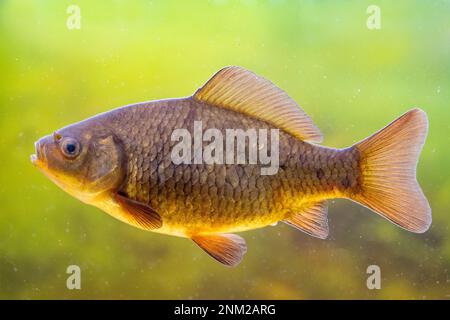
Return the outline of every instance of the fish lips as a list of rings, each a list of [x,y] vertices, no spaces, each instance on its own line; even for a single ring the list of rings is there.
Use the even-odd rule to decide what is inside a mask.
[[[33,164],[34,165],[40,168],[42,168],[44,163],[45,163],[46,158],[45,155],[45,148],[44,150],[45,144],[43,140],[46,138],[43,138],[35,142],[35,151],[36,153],[31,155],[30,158],[30,159]]]

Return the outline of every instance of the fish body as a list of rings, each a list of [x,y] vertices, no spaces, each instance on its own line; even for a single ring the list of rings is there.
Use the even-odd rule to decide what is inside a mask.
[[[263,227],[284,219],[292,213],[297,212],[307,203],[345,195],[358,187],[358,176],[359,172],[358,155],[354,149],[334,149],[312,144],[299,140],[284,132],[280,132],[279,147],[280,161],[278,173],[274,175],[260,175],[261,164],[254,165],[238,164],[211,165],[205,164],[174,164],[170,153],[177,141],[171,141],[171,133],[178,128],[187,128],[193,135],[194,121],[202,121],[204,128],[216,128],[224,132],[229,128],[247,130],[248,128],[275,129],[274,127],[260,120],[228,110],[207,105],[190,98],[185,98],[137,104],[115,110],[87,120],[83,125],[109,128],[122,143],[126,156],[126,178],[118,191],[136,201],[147,204],[158,212],[164,222],[163,227],[154,231],[175,235],[186,236],[197,233],[212,232],[234,232]],[[90,203],[103,208],[104,199]],[[145,122],[141,119],[152,119]]]
[[[338,149],[320,146],[321,134],[310,118],[282,91],[271,83],[242,68],[228,67],[220,71],[191,97],[145,102],[119,108],[58,130],[52,135],[43,138],[36,144],[37,154],[32,157],[33,162],[53,181],[66,191],[84,202],[95,206],[123,221],[139,228],[165,234],[191,238],[215,259],[227,265],[237,265],[246,250],[245,242],[239,236],[228,234],[267,226],[283,221],[313,236],[326,239],[328,232],[326,200],[337,198],[347,198],[365,205],[400,226],[414,232],[424,232],[431,224],[431,210],[415,179],[415,165],[426,136],[428,123],[424,112],[418,109],[412,110],[375,135],[348,148]],[[268,164],[260,161],[253,163],[238,161],[238,151],[227,162],[223,161],[230,152],[227,142],[217,145],[214,155],[223,149],[225,156],[215,158],[215,162],[198,161],[194,152],[187,157],[190,161],[182,163],[174,161],[174,151],[181,139],[174,139],[174,131],[183,129],[188,136],[183,145],[203,155],[213,139],[204,139],[208,128],[226,138],[228,130],[246,134],[241,141],[247,151],[266,148],[268,154],[277,156],[276,170],[270,174],[261,174]],[[266,133],[276,132],[276,145],[268,138],[262,142],[249,134],[250,130]],[[199,132],[201,141],[194,139]]]

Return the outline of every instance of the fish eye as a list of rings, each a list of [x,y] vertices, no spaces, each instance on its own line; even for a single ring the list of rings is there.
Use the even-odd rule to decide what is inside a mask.
[[[65,157],[70,158],[74,158],[79,155],[80,151],[80,145],[77,140],[76,140],[72,138],[64,138],[61,143],[60,146],[62,152]]]

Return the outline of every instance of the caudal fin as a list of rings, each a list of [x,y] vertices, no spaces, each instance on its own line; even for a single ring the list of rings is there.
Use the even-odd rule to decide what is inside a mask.
[[[420,153],[425,141],[428,129],[428,120],[425,112],[419,109],[413,109],[403,115],[378,132],[353,146],[358,149],[360,153],[361,180],[362,184],[361,191],[353,196],[352,199],[366,206],[392,222],[407,230],[418,233],[422,233],[429,229],[432,219],[430,206],[416,179],[416,167]]]

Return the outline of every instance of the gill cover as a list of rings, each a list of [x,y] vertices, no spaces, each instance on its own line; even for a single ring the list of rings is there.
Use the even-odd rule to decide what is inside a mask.
[[[111,135],[96,139],[91,142],[89,148],[90,148],[86,165],[85,179],[87,184],[89,184],[89,190],[94,193],[99,192],[106,191],[118,188],[125,176],[125,156],[120,142]]]

